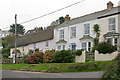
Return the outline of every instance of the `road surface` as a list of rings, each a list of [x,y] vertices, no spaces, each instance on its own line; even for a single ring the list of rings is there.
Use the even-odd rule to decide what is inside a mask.
[[[2,70],[2,77],[5,78],[100,78],[103,73],[104,72],[85,72],[71,73],[48,73],[34,72],[20,71],[16,71],[6,70]]]

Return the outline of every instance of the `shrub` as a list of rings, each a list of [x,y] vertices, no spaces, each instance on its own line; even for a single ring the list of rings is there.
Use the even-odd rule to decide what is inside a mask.
[[[45,53],[43,57],[43,62],[49,63],[53,62],[53,57],[55,53],[55,50],[49,50],[45,51]]]
[[[73,55],[71,50],[64,50],[60,51],[57,51],[54,56],[54,62],[59,63],[69,63],[74,62],[75,56]]]
[[[103,80],[120,80],[120,54],[118,54],[118,56],[109,64],[108,65],[105,70],[105,72],[102,77]]]
[[[4,54],[3,57],[4,59],[8,59],[8,55]]]
[[[44,53],[42,52],[37,52],[33,54],[27,58],[26,62],[32,64],[36,64],[44,62],[43,61],[43,57]]]
[[[82,49],[81,50],[77,50],[72,53],[76,55],[77,56],[79,56],[83,53],[81,52],[85,50]]]
[[[100,52],[99,53],[107,54],[105,53],[112,53],[116,51],[118,49],[116,47],[111,44],[107,42],[100,42],[102,43],[98,44],[98,48],[96,49]]]

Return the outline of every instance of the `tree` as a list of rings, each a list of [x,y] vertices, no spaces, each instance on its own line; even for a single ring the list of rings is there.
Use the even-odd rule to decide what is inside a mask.
[[[95,33],[96,33],[96,38],[99,38],[100,34],[100,28],[98,24],[95,24],[93,28]]]
[[[2,39],[2,47],[3,45],[2,53],[8,55],[9,55],[10,49],[11,42],[12,44],[14,41],[14,35],[9,35],[7,36],[6,37]]]
[[[98,24],[95,24],[93,28],[95,33],[96,33],[96,37],[94,39],[94,45],[92,49],[92,53],[93,52],[97,49],[99,42],[100,30],[100,28]]]
[[[60,23],[61,24],[65,22],[64,17],[60,17],[59,19]]]
[[[20,24],[17,24],[17,35],[23,35],[25,32],[24,26]],[[10,30],[9,31],[13,33],[15,33],[15,24],[11,24],[13,25],[10,25]]]
[[[6,36],[5,38],[3,38],[2,42],[3,48],[10,47],[11,43],[15,42],[14,41],[14,35],[10,35]]]

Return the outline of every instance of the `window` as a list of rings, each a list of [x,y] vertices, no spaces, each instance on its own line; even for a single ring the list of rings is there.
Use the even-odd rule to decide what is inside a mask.
[[[60,39],[64,39],[64,30],[62,30],[64,29],[60,30]]]
[[[117,48],[118,42],[118,38],[115,38],[114,40],[114,44]]]
[[[59,52],[61,49],[61,45],[59,45],[58,48]]]
[[[111,38],[110,37],[107,41],[108,43],[113,44],[113,39]]]
[[[115,31],[115,18],[111,18],[110,20],[109,18],[109,31]]]
[[[65,50],[65,45],[63,45],[63,50]]]
[[[82,49],[84,49],[86,51],[87,50],[86,46],[87,48],[86,42],[83,42],[82,45]]]
[[[34,46],[34,51],[36,48],[36,44],[32,45]]]
[[[72,38],[76,38],[76,27],[72,27],[71,30],[71,36]]]
[[[46,43],[46,47],[50,46],[49,45],[48,40]]]
[[[22,51],[24,52],[24,47],[22,47]]]
[[[76,44],[74,43],[71,44],[72,51],[76,51]]]
[[[91,51],[91,42],[88,42],[88,51]]]
[[[90,35],[90,24],[84,24],[84,31],[85,29],[84,34],[86,35]]]

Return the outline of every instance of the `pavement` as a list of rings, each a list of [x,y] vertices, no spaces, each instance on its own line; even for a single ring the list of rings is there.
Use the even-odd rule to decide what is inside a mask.
[[[0,70],[1,71],[2,71],[2,78],[101,78],[101,77],[103,73],[102,71],[100,72],[84,72],[70,73],[49,73],[35,72],[21,71],[17,71],[5,70]]]

